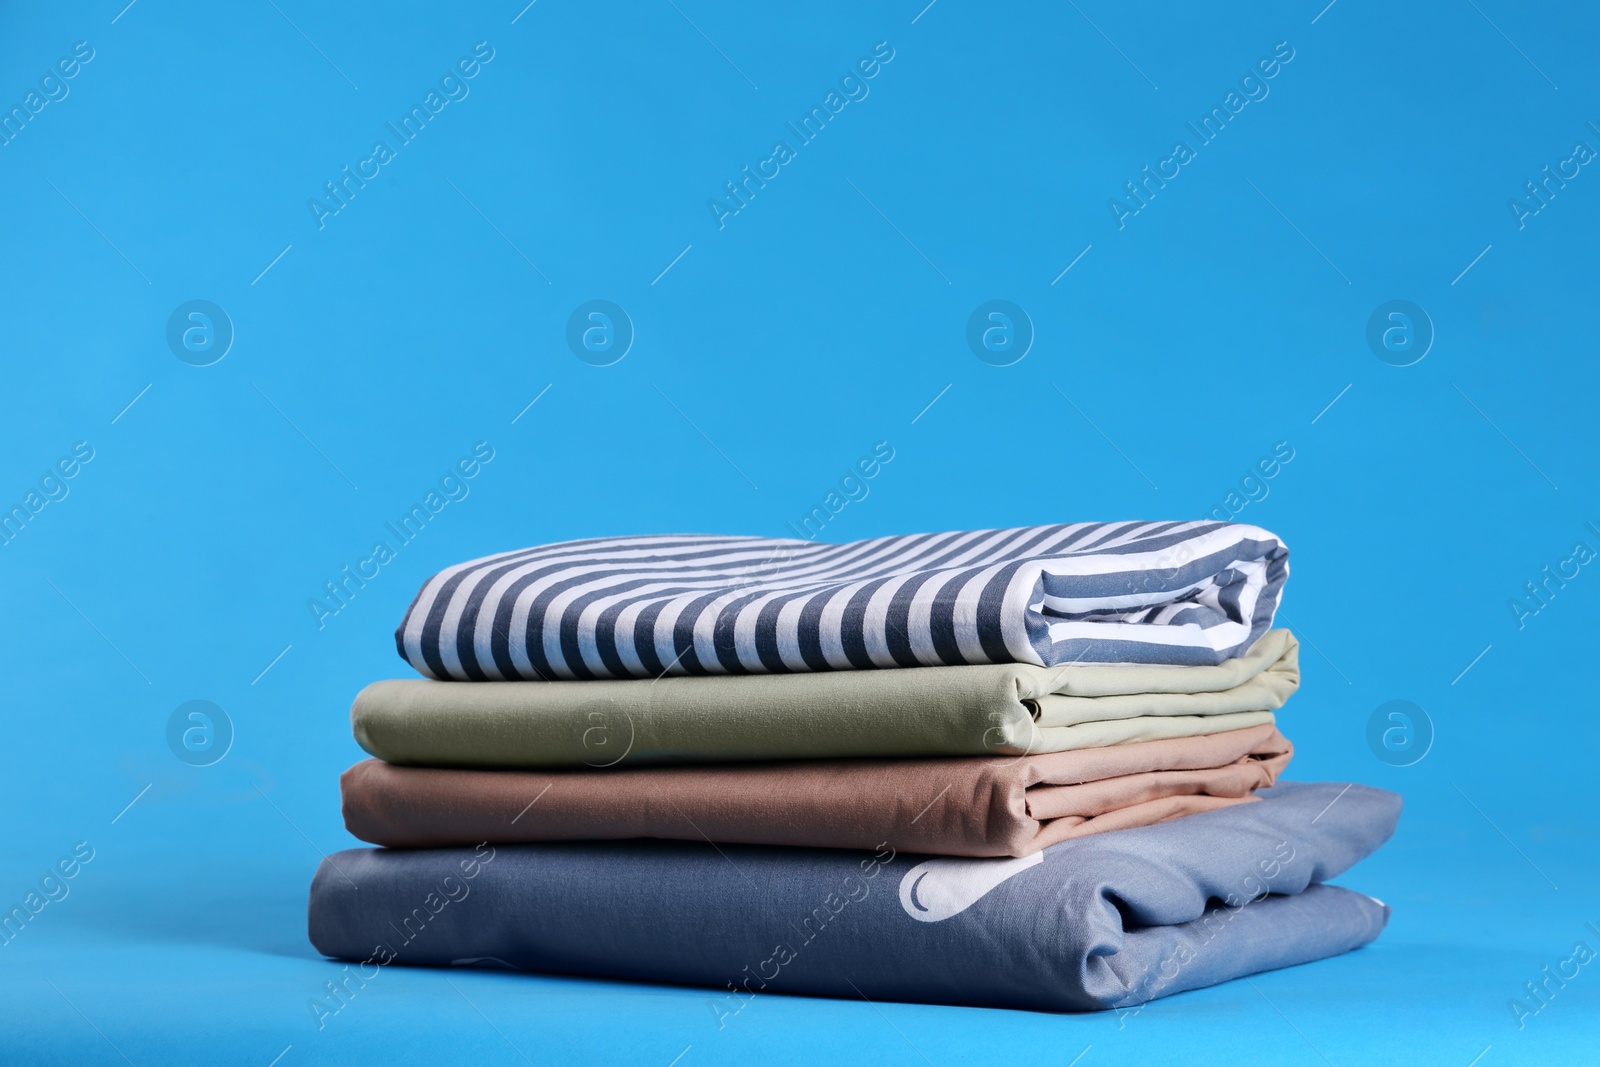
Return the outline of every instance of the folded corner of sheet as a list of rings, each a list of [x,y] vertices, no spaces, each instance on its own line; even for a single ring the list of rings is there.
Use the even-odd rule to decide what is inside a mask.
[[[379,681],[369,684],[360,691],[352,702],[350,716],[352,736],[359,746],[368,754],[381,759],[385,756],[377,740],[373,735],[373,720],[379,717],[386,703],[385,696],[394,682]]]
[[[1282,635],[1283,646],[1274,665],[1274,669],[1291,681],[1293,688],[1298,688],[1301,679],[1300,666],[1300,642],[1289,628],[1276,628],[1269,631],[1262,639],[1277,633]]]

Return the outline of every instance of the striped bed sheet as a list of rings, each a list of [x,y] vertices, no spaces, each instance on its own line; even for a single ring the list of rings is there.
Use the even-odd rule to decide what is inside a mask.
[[[395,633],[399,654],[427,678],[461,681],[654,678],[666,675],[770,674],[993,663],[1212,665],[1240,655],[1269,629],[1288,573],[1288,550],[1274,534],[1248,524],[1189,521],[1085,523],[886,537],[843,544],[733,536],[634,536],[581,540],[501,553],[446,568],[426,581]]]

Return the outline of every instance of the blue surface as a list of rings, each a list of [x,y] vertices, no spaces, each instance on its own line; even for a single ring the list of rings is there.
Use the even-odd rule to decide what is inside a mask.
[[[1522,1023],[1509,1004],[1582,943],[1600,950],[1592,662],[1600,581],[1581,560],[1600,547],[1594,360],[1600,171],[1572,160],[1576,141],[1600,149],[1595,13],[1496,0],[1390,8],[1357,0],[1261,8],[907,3],[768,9],[706,3],[347,6],[113,0],[0,13],[0,100],[14,107],[82,40],[94,50],[0,148],[6,418],[0,421],[0,497],[10,509],[80,441],[94,450],[0,549],[6,620],[0,893],[9,908],[82,840],[94,854],[0,953],[0,1062],[33,1063],[610,1062],[1127,1062],[1483,1064],[1584,1061],[1600,1038],[1600,965],[1584,966]],[[1356,955],[1161,1001],[1120,1020],[763,996],[720,1032],[704,991],[534,977],[387,970],[319,1031],[306,1004],[338,972],[305,941],[304,894],[320,853],[344,848],[336,775],[359,756],[345,714],[362,683],[403,673],[390,632],[421,579],[448,562],[542,541],[630,531],[786,532],[881,440],[896,459],[827,525],[825,538],[1088,519],[1197,516],[1220,505],[1285,536],[1295,568],[1281,617],[1307,644],[1305,686],[1280,719],[1299,747],[1293,777],[1356,780],[1404,792],[1408,806],[1393,844],[1340,880],[1394,905],[1387,934]],[[319,630],[308,604],[481,440],[495,458]],[[721,229],[707,204],[883,40],[894,58]],[[307,207],[482,40],[494,57],[335,214]],[[168,748],[168,718],[191,699],[220,706],[236,736],[220,762],[192,767]],[[568,316],[591,299],[624,308],[635,334],[623,359],[568,346]],[[1034,337],[1023,359],[967,345],[969,315],[995,299],[1024,309]],[[1283,40],[1294,55],[1209,145],[1188,130]],[[235,335],[223,359],[211,351],[168,346],[168,318],[193,299],[222,307]],[[1181,137],[1195,152],[1136,214],[1107,204]],[[1369,347],[1368,318],[1395,299],[1420,306],[1437,336],[1417,363],[1404,320]],[[1228,495],[1282,441],[1294,452],[1271,480]],[[1547,200],[1509,205],[1546,166],[1569,175]],[[1509,604],[1586,545],[1544,603]]]

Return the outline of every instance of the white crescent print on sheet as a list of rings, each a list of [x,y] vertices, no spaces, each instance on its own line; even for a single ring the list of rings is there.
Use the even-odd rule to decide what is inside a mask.
[[[900,904],[907,914],[920,922],[939,922],[960,913],[1007,880],[1044,861],[1043,851],[1019,858],[945,858],[928,860],[910,869],[902,878],[899,889]]]

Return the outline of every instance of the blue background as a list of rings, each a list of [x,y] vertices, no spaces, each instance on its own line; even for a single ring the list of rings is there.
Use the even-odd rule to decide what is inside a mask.
[[[1600,172],[1587,165],[1521,226],[1507,202],[1581,141],[1600,148],[1596,15],[1553,3],[1183,5],[891,3],[757,6],[707,2],[347,5],[100,0],[80,5],[7,5],[0,17],[0,101],[8,111],[80,40],[95,56],[0,152],[5,418],[0,421],[0,502],[9,510],[80,440],[95,456],[0,552],[4,604],[0,899],[9,909],[79,840],[96,856],[0,954],[0,1062],[303,1064],[378,1058],[436,1062],[1035,1062],[1534,1063],[1592,1054],[1600,1035],[1600,964],[1585,968],[1521,1027],[1508,1002],[1582,941],[1600,950],[1593,662],[1600,577],[1585,567],[1520,626],[1509,602],[1582,543],[1600,550],[1595,341]],[[305,941],[305,891],[320,854],[353,845],[339,818],[337,774],[361,755],[348,733],[348,701],[366,681],[405,674],[390,633],[422,579],[448,562],[541,542],[602,534],[692,531],[785,535],[880,440],[896,457],[827,527],[825,539],[1094,519],[1200,517],[1281,441],[1295,456],[1238,515],[1286,538],[1294,569],[1281,617],[1305,642],[1305,685],[1280,718],[1298,748],[1294,778],[1357,780],[1403,792],[1408,806],[1393,844],[1340,880],[1393,904],[1386,935],[1352,956],[1174,997],[1121,1020],[764,996],[719,1032],[705,991],[533,977],[388,969],[319,1032],[306,1004],[337,971]],[[307,603],[481,440],[495,459],[320,630]],[[868,88],[720,229],[708,204],[882,40],[895,50]],[[482,40],[495,54],[445,110],[320,229],[309,203]],[[1156,163],[1281,40],[1295,58],[1120,230],[1107,201]],[[967,316],[993,298],[1022,306],[1037,336],[1024,360],[995,368],[967,348]],[[567,347],[567,316],[591,298],[624,307],[637,337],[622,361],[596,368]],[[194,698],[223,707],[237,735],[225,759],[197,769],[168,750],[168,716]],[[1395,368],[1366,344],[1368,316],[1394,298],[1423,307],[1437,337],[1420,363]],[[223,307],[237,335],[220,363],[192,367],[167,346],[168,316],[194,298]],[[1420,763],[1392,768],[1367,743],[1369,717],[1391,699],[1419,704],[1435,736]]]

